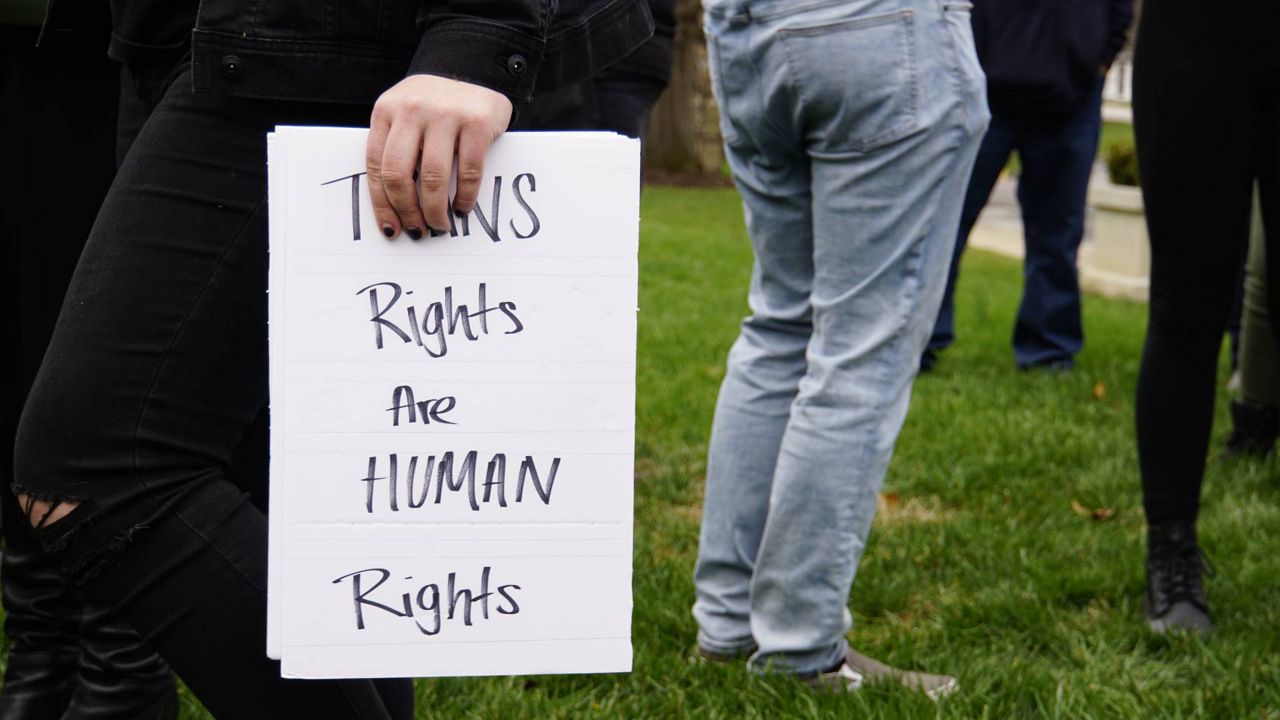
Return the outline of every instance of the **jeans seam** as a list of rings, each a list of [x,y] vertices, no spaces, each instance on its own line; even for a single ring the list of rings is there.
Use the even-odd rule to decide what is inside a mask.
[[[882,365],[881,384],[886,385],[885,374],[898,364],[896,361],[902,340],[910,324],[910,313],[919,305],[923,280],[920,276],[924,265],[925,245],[933,235],[934,220],[931,213],[929,224],[908,251],[908,257],[913,254],[917,255],[916,270],[916,281],[913,291],[908,297],[910,303],[888,342],[889,348],[885,351],[891,361]],[[872,450],[875,431],[879,426],[873,423],[866,432],[860,466],[865,466]],[[844,534],[840,541],[841,551],[848,556],[854,538],[851,532]],[[882,416],[890,404],[886,401],[882,401],[873,408],[873,414]],[[843,612],[847,605],[847,598],[838,606],[836,626],[843,624]],[[959,144],[947,148],[953,167],[960,150]],[[851,524],[852,503],[847,513],[842,507],[842,521],[847,528]],[[964,125],[960,125],[958,129],[962,133]]]
[[[888,377],[897,365],[897,358],[900,342],[909,324],[910,308],[908,308],[888,342],[885,352],[888,362],[881,362],[880,387],[888,386]],[[841,507],[841,526],[851,530],[841,535],[842,555],[846,557],[850,555],[854,538],[852,530],[855,501]],[[874,454],[875,436],[880,427],[879,422],[871,422],[864,434],[861,457],[855,467],[865,468]],[[848,601],[846,596],[835,609],[835,626],[842,626]],[[873,407],[872,414],[877,417],[883,417],[890,404],[887,400],[882,399]],[[908,259],[930,235],[926,231],[908,252]],[[912,306],[919,300],[918,283],[909,298]],[[916,271],[918,281],[919,267]]]
[[[708,52],[709,77],[712,87],[712,91],[717,100],[717,111],[720,121],[722,140],[727,147],[739,142],[738,134],[733,125],[732,117],[728,110],[728,103],[729,99],[723,75],[723,64],[721,60],[722,52],[720,46],[720,36],[704,27],[704,33],[706,37]]]
[[[780,135],[784,137],[790,134],[781,127],[774,119],[771,113],[762,111],[769,106],[765,101],[763,87],[764,74],[761,70],[752,51],[750,39],[748,38],[746,58],[755,74],[752,85],[758,89],[759,97],[758,96],[759,105],[762,109],[761,115],[762,121]]]
[[[891,24],[898,21],[904,21],[913,14],[910,8],[887,13],[849,18],[827,22],[820,24],[778,29],[779,38],[791,36],[806,37],[820,36],[825,34],[837,32],[871,28]]]
[[[957,94],[956,100],[959,107],[960,120],[962,125],[967,125],[969,121],[967,103],[963,102],[965,97],[964,66],[969,60],[965,55],[964,50],[957,44],[955,32],[950,21],[947,17],[947,13],[956,12],[950,9],[954,4],[944,5],[941,21],[944,25],[948,44],[951,46],[951,50],[954,61],[951,65],[949,75]]]
[[[782,137],[790,136],[790,132],[784,129],[778,124],[770,113],[765,111],[769,106],[764,97],[764,75],[756,58],[750,26],[743,28],[732,29],[731,31],[746,36],[745,41],[746,51],[738,54],[750,67],[754,75],[750,84],[755,89],[754,98],[755,104],[760,110],[760,121]],[[708,33],[708,39],[714,36],[716,43],[716,59],[720,83],[725,100],[724,106],[719,109],[723,112],[728,105],[729,93],[728,84],[724,77],[724,53],[720,43],[723,33]],[[727,138],[722,138],[726,146],[736,145],[740,147],[744,144],[744,136],[734,126],[734,143],[729,143]],[[759,148],[759,138],[752,137],[749,145]],[[726,112],[725,117],[732,124],[732,115]]]
[[[750,13],[748,17],[750,21],[754,21],[762,23],[804,12],[823,9],[832,6],[842,4],[845,0],[814,0],[816,1],[771,12],[757,13]],[[727,16],[719,13],[716,17],[722,17],[729,19],[736,16]]]

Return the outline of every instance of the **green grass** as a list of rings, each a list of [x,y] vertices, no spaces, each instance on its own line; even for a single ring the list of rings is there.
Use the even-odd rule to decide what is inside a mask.
[[[1088,342],[1075,373],[1059,376],[1015,372],[1008,340],[1021,287],[1018,264],[973,251],[966,258],[958,299],[958,343],[943,356],[935,372],[920,379],[885,487],[886,496],[851,595],[853,645],[897,664],[959,675],[963,690],[940,706],[902,689],[877,686],[851,696],[817,695],[790,678],[752,678],[739,666],[704,666],[687,662],[696,629],[689,613],[707,435],[725,354],[743,314],[751,260],[736,196],[730,189],[648,188],[643,201],[637,426],[634,672],[626,675],[430,680],[417,682],[422,718],[932,718],[1117,718],[1180,717],[1280,719],[1280,483],[1274,465],[1218,461],[1226,421],[1221,407],[1205,490],[1201,537],[1221,574],[1207,585],[1220,632],[1207,641],[1155,638],[1145,631],[1141,617],[1143,524],[1132,428],[1132,396],[1146,312],[1143,305],[1086,298]],[[1073,501],[1084,508],[1115,511],[1109,520],[1092,520],[1073,510]]]
[[[1099,152],[1100,154],[1110,145],[1114,143],[1127,143],[1132,144],[1134,141],[1133,129],[1131,123],[1108,122],[1104,122],[1101,131],[1099,146]]]

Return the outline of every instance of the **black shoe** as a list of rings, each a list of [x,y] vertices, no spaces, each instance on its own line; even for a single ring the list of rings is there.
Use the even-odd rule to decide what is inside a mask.
[[[26,525],[26,519],[12,493],[0,491],[0,511],[4,516],[6,542],[0,564],[3,568],[3,583],[0,588],[5,609],[4,631],[12,641],[0,691],[0,718],[7,720],[59,720],[65,713],[77,680],[80,649],[78,634],[82,604],[71,595],[68,583],[53,559],[44,553]]]
[[[45,554],[25,525],[26,521],[11,492],[0,498],[4,515],[6,544],[2,561],[4,581],[0,588],[6,610],[5,631],[13,639],[0,693],[0,717],[4,720],[172,720],[178,717],[178,702],[173,675],[167,665],[133,629],[105,610],[94,610],[76,596],[53,556]]]
[[[1230,457],[1253,457],[1262,458],[1271,454],[1280,430],[1280,415],[1274,407],[1258,405],[1233,400],[1230,407],[1233,424],[1233,431],[1227,440],[1224,454]]]
[[[61,720],[75,686],[78,652],[45,652],[33,651],[15,644],[12,649],[4,675],[3,689],[0,693],[0,718],[7,720]]]
[[[1187,631],[1195,633],[1207,633],[1213,629],[1202,582],[1202,574],[1209,568],[1197,543],[1194,521],[1166,520],[1148,526],[1147,587],[1145,602],[1148,624],[1153,631],[1160,634],[1172,631]]]
[[[179,709],[174,675],[167,664],[133,628],[115,615],[110,608],[86,604],[80,629],[81,653],[78,682],[66,713],[61,720],[176,720]]]
[[[919,372],[924,373],[932,371],[937,363],[938,357],[938,352],[932,349],[926,349],[921,356],[919,366]]]
[[[1028,364],[1019,364],[1018,369],[1024,372],[1038,372],[1046,374],[1070,374],[1075,368],[1075,362],[1073,358],[1068,357]]]

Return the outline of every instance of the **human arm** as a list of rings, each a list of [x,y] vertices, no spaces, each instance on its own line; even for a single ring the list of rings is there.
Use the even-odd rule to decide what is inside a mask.
[[[483,174],[483,159],[490,145],[508,126],[516,103],[528,100],[533,94],[578,79],[625,55],[652,33],[652,23],[644,0],[436,0],[423,7],[423,37],[405,78],[381,96],[374,107],[366,156],[370,192],[379,226],[392,237],[402,230],[424,233],[427,228],[449,228],[448,185],[455,156],[458,160],[458,185],[452,209],[466,213],[473,207]]]
[[[1117,55],[1126,43],[1130,26],[1133,20],[1133,0],[1109,0],[1108,4],[1107,31],[1107,36],[1102,59],[1103,74],[1111,66]]]

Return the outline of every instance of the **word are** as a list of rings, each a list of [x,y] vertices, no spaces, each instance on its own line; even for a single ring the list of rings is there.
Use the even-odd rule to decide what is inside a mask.
[[[442,417],[455,408],[456,400],[455,396],[446,396],[439,398],[429,398],[425,400],[415,402],[414,393],[411,387],[402,385],[395,388],[392,394],[392,406],[386,410],[393,413],[393,426],[400,426],[401,411],[405,409],[408,423],[416,423],[420,417],[422,424],[427,425],[434,421],[439,424],[445,424],[452,425],[457,424]]]
[[[484,566],[481,573],[478,591],[459,586],[456,572],[449,572],[445,581],[443,596],[440,583],[429,582],[395,596],[395,590],[379,591],[392,576],[392,572],[384,568],[368,568],[343,575],[333,580],[333,585],[349,582],[352,593],[355,623],[358,630],[366,629],[365,614],[366,610],[412,621],[422,634],[432,636],[440,633],[444,620],[453,621],[460,616],[464,626],[473,626],[473,606],[479,606],[479,620],[490,620],[491,599],[493,608],[500,615],[515,615],[521,611],[514,592],[523,589],[517,584],[498,585],[495,591],[490,590],[491,566]],[[412,581],[414,576],[406,576],[403,580]]]
[[[414,290],[404,290],[401,285],[390,281],[371,284],[357,291],[356,296],[367,294],[371,313],[370,321],[374,327],[374,342],[377,349],[383,349],[385,341],[384,329],[390,331],[404,343],[413,343],[422,348],[433,358],[444,357],[448,351],[448,340],[460,330],[467,341],[474,341],[490,332],[489,315],[496,312],[508,327],[503,334],[510,335],[521,333],[525,328],[516,313],[516,302],[504,301],[493,307],[488,306],[486,283],[479,283],[477,309],[472,311],[467,304],[454,305],[453,286],[444,287],[442,300],[432,302],[420,310],[417,306],[406,303],[400,310],[404,313],[403,325],[385,317],[400,304],[401,299],[413,295]]]
[[[378,475],[378,456],[369,456],[367,476],[359,480],[365,484],[365,504],[368,513],[373,513],[376,499],[382,494],[390,511],[400,512],[402,498],[408,509],[418,509],[430,503],[437,505],[442,503],[446,493],[466,493],[468,504],[473,511],[479,511],[481,505],[496,502],[499,507],[508,507],[507,490],[507,457],[505,453],[495,453],[487,463],[483,482],[478,482],[478,451],[473,450],[461,455],[460,465],[454,470],[458,456],[452,451],[422,458],[418,455],[409,455],[401,477],[401,458],[394,452],[387,456],[387,475]],[[513,502],[523,503],[527,483],[544,505],[550,505],[555,481],[562,458],[553,458],[547,470],[545,484],[534,457],[527,455],[520,461]]]
[[[436,237],[447,234],[453,237],[469,237],[471,233],[470,219],[473,214],[484,233],[495,243],[502,241],[501,204],[503,176],[495,176],[493,181],[488,214],[478,201],[472,211],[466,214],[450,213],[450,227],[448,232],[431,230],[430,235]],[[519,223],[527,229],[521,230],[514,217],[508,220],[508,229],[517,239],[528,239],[537,235],[541,228],[541,221],[525,195],[537,192],[536,177],[531,173],[522,173],[515,176],[510,185],[512,195],[526,217]],[[322,186],[337,184],[349,180],[351,202],[352,236],[353,241],[361,241],[360,220],[360,189],[365,183],[366,173],[362,172],[323,182]],[[522,192],[522,184],[528,187]],[[448,205],[454,205],[451,197]]]

